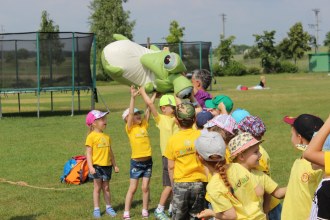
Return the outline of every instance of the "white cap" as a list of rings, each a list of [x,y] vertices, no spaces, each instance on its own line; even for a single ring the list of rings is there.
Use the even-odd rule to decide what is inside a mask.
[[[199,155],[206,161],[212,161],[216,162],[217,161],[221,161],[225,159],[225,157],[226,145],[221,135],[217,132],[210,131],[212,132],[202,133],[201,135],[195,142],[195,148]],[[222,157],[219,159],[213,159],[209,157],[213,155],[216,155]]]
[[[127,117],[129,113],[129,108],[128,108],[123,112],[122,117],[122,118],[124,121],[126,117]],[[142,110],[140,110],[136,108],[134,108],[134,114],[137,113],[143,114],[145,112]]]

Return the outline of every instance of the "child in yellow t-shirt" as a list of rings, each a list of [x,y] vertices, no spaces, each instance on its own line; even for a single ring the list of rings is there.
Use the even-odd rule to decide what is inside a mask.
[[[161,112],[159,114],[154,104],[155,93],[151,99],[146,93],[144,87],[141,87],[140,90],[141,95],[149,108],[159,130],[160,142],[160,147],[162,156],[163,176],[162,175],[163,183],[164,188],[161,194],[159,203],[157,207],[154,212],[156,219],[168,219],[164,211],[166,203],[172,192],[172,188],[168,172],[167,158],[164,155],[168,139],[174,134],[179,131],[179,128],[175,122],[175,117],[174,115],[176,103],[175,99],[173,95],[167,94],[162,95],[159,101],[159,105]]]
[[[241,165],[237,163],[226,163],[225,156],[226,158],[226,145],[221,135],[217,132],[210,131],[210,132],[202,134],[196,141],[196,149],[198,156],[197,156],[203,165],[207,167],[212,176],[207,186],[207,191],[213,210],[207,209],[198,214],[198,218],[204,218],[215,217],[219,219],[266,219],[264,213],[260,210],[259,198],[261,194],[261,189],[254,177],[252,173],[251,173]]]
[[[143,202],[142,207],[142,217],[146,219],[149,215],[148,210],[150,189],[149,188],[150,180],[152,172],[152,163],[153,165],[151,154],[152,156],[150,141],[147,129],[148,128],[149,112],[148,107],[143,118],[140,116],[144,112],[135,108],[134,109],[136,95],[139,95],[139,91],[133,86],[130,87],[131,96],[129,108],[124,111],[122,115],[123,120],[127,123],[125,129],[128,136],[132,152],[131,156],[130,165],[130,185],[128,191],[126,195],[124,212],[123,219],[130,219],[130,210],[133,198],[139,183],[139,179],[142,178],[142,198]]]
[[[195,141],[200,135],[200,130],[191,129],[195,121],[195,107],[190,103],[182,103],[176,106],[175,116],[181,130],[176,133],[169,140],[165,152],[165,156],[168,160],[168,166],[169,174],[173,189],[173,198],[172,202],[173,208],[173,214],[172,219],[189,219],[195,217],[197,213],[203,210],[205,206],[205,184],[207,181],[203,166],[196,157],[195,145]]]
[[[87,114],[86,119],[86,123],[89,128],[89,131],[85,142],[86,148],[87,161],[89,169],[90,174],[93,176],[94,188],[93,192],[94,210],[93,214],[95,218],[101,218],[100,205],[100,193],[102,189],[106,205],[106,213],[112,217],[116,216],[116,212],[114,210],[111,206],[109,180],[110,182],[113,167],[116,173],[119,172],[112,149],[111,144],[111,140],[110,136],[104,133],[107,123],[106,115],[110,112],[103,112],[96,110],[92,110]]]
[[[283,205],[281,217],[283,219],[308,219],[309,217],[314,193],[318,185],[322,178],[323,172],[320,168],[311,163],[302,157],[297,159],[296,159],[291,169],[287,190]],[[322,127],[323,123],[322,119],[309,114],[301,114],[296,118],[287,116],[283,118],[284,122],[291,125],[291,141],[295,148],[302,150],[305,150],[307,146],[312,139],[313,135]]]
[[[306,150],[303,155],[305,159],[320,166],[324,167],[325,171],[325,174],[322,181],[320,183],[316,192],[315,192],[312,206],[311,211],[310,218],[311,220],[322,219],[330,219],[330,209],[329,211],[330,198],[329,194],[330,190],[330,151],[321,151],[325,146],[326,141],[328,140],[330,133],[330,115],[315,137],[313,137]]]
[[[255,139],[260,140],[261,140],[264,135],[266,131],[266,127],[260,117],[255,116],[251,115],[248,115],[242,119],[238,124],[238,129],[242,132],[247,132],[251,134]],[[281,218],[281,212],[282,208],[281,201],[278,199],[274,197],[268,196],[270,195],[265,195],[264,206],[264,210],[267,214],[269,220],[280,220]],[[270,158],[266,150],[260,145],[259,146],[259,150],[261,154],[261,156],[259,160],[259,164],[256,168],[256,169],[265,173],[270,176]]]

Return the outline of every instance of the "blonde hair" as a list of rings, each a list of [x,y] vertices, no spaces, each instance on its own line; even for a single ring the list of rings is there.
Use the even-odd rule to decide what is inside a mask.
[[[225,185],[233,195],[234,193],[233,188],[230,183],[227,176],[227,172],[225,171],[227,171],[226,160],[221,160],[223,161],[220,161],[216,163],[214,169],[215,167],[215,170],[219,173],[220,177],[223,181]]]
[[[88,136],[94,129],[93,124],[92,124],[88,126],[87,135]]]

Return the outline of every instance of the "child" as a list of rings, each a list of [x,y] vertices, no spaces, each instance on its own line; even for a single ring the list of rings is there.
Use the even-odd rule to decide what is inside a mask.
[[[260,75],[260,81],[258,85],[251,87],[248,88],[250,89],[265,89],[266,85],[266,78],[263,74],[261,77]]]
[[[203,134],[196,140],[196,149],[198,158],[201,162],[208,170],[211,175],[210,181],[207,186],[208,199],[213,207],[213,212],[207,209],[198,214],[199,218],[212,216],[218,219],[236,219],[237,215],[234,207],[231,203],[230,198],[226,197],[227,193],[222,194],[220,189],[222,186],[225,190],[232,189],[232,188],[228,180],[225,165],[225,157],[226,145],[223,139],[220,134],[216,132],[211,131]],[[219,206],[220,202],[224,205]]]
[[[330,219],[330,211],[329,207],[330,201],[330,152],[328,151],[323,152],[322,149],[330,133],[330,116],[328,118],[315,137],[313,137],[308,147],[304,153],[304,158],[311,162],[323,167],[324,167],[325,173],[323,180],[320,183],[314,195],[310,216],[310,220],[323,219]]]
[[[221,137],[215,132],[210,131],[210,132],[200,136],[196,142],[196,148],[198,155],[198,157],[213,175],[207,186],[207,190],[213,210],[205,210],[198,215],[199,218],[212,216],[218,219],[236,219],[240,220],[245,219],[261,219],[265,220],[266,217],[260,206],[260,201],[262,196],[263,190],[252,173],[245,167],[257,164],[257,160],[259,156],[258,152],[253,151],[253,156],[252,158],[249,148],[256,146],[261,142],[254,139],[250,134],[246,133],[237,136],[231,140],[229,144],[231,155],[235,158],[240,157],[239,161],[244,160],[245,163],[231,163],[227,164],[225,160],[225,144]],[[275,189],[277,185],[273,185],[271,189]]]
[[[301,157],[302,158],[296,159],[292,167],[288,184],[286,196],[283,203],[281,219],[308,219],[310,213],[313,195],[322,177],[323,172],[305,159]],[[291,141],[294,146],[299,149],[304,150],[311,140],[313,136],[313,134],[319,130],[323,124],[323,121],[318,117],[308,114],[303,114],[295,118],[289,117],[287,116],[283,118],[284,122],[291,125]]]
[[[218,95],[211,100],[207,100],[205,101],[205,105],[208,111],[209,111],[215,116],[221,114],[230,114],[233,108],[233,102],[229,96],[223,95]]]
[[[197,101],[204,110],[205,106],[205,101],[213,98],[212,97],[208,92],[205,92],[211,83],[212,79],[212,77],[209,71],[205,69],[197,69],[193,71],[192,70],[192,75],[191,79],[193,86],[193,94]]]
[[[107,123],[106,115],[110,112],[103,112],[96,110],[91,110],[87,115],[86,119],[86,123],[89,128],[89,133],[86,139],[86,149],[87,161],[89,169],[90,174],[93,176],[94,188],[93,192],[94,210],[93,214],[95,218],[101,218],[100,207],[100,194],[101,188],[104,194],[104,198],[106,205],[106,213],[112,217],[116,217],[116,213],[111,206],[111,200],[109,184],[111,177],[112,171],[112,167],[117,174],[119,172],[111,146],[111,140],[110,136],[104,133]]]
[[[139,183],[139,179],[142,178],[142,198],[143,202],[142,217],[147,219],[149,215],[148,211],[149,199],[149,188],[150,180],[152,172],[152,168],[151,147],[147,129],[148,127],[149,113],[148,108],[143,119],[141,117],[142,111],[134,108],[136,95],[139,95],[139,91],[134,88],[132,85],[130,89],[131,93],[130,105],[129,108],[124,111],[122,115],[123,121],[124,119],[126,123],[126,127],[125,129],[129,139],[132,152],[130,164],[130,185],[128,191],[126,195],[125,204],[125,208],[123,216],[123,219],[130,219],[130,210],[133,197],[137,189]]]
[[[172,203],[173,207],[173,214],[172,219],[176,220],[179,219],[188,219],[196,216],[196,214],[203,210],[205,206],[205,184],[207,180],[205,175],[203,166],[195,155],[196,152],[194,143],[200,134],[199,130],[191,129],[195,121],[195,107],[190,103],[182,103],[177,105],[175,115],[176,119],[181,130],[176,133],[169,140],[165,152],[165,156],[168,160],[168,167],[170,179],[173,187],[173,199]]]
[[[146,94],[145,89],[141,86],[140,92],[145,102],[150,109],[151,113],[153,116],[157,126],[159,130],[160,138],[160,147],[162,156],[163,174],[163,185],[164,189],[160,197],[160,200],[158,206],[154,212],[156,219],[160,219],[164,220],[168,219],[164,211],[166,202],[172,193],[172,189],[170,180],[168,172],[167,159],[164,155],[168,139],[175,133],[179,130],[178,126],[175,122],[175,118],[174,113],[176,104],[175,99],[173,95],[166,94],[161,97],[159,102],[159,106],[162,113],[160,114],[153,103],[153,100]]]
[[[264,135],[266,131],[266,127],[262,120],[258,117],[256,116],[248,115],[242,119],[238,125],[238,129],[242,132],[247,132],[251,134],[255,139],[260,140],[261,140]],[[267,213],[269,220],[279,220],[281,215],[282,206],[280,200],[276,199],[278,198],[270,197],[269,195],[265,195],[264,206],[264,211]],[[259,164],[256,168],[256,169],[265,173],[270,176],[270,158],[266,150],[260,145],[259,146],[259,150],[261,154],[261,156],[259,160]]]

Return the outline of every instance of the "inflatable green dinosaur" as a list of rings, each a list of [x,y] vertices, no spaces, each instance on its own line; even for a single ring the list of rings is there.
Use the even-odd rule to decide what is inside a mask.
[[[173,92],[176,96],[183,99],[189,97],[193,88],[190,80],[181,74],[186,71],[186,68],[178,54],[165,50],[160,51],[157,47],[153,46],[149,49],[129,40],[124,35],[115,34],[114,37],[116,41],[109,44],[103,49],[102,56],[102,64],[105,72],[111,76],[115,80],[123,84],[130,85],[144,86],[147,92],[158,91],[156,92],[165,93]]]

